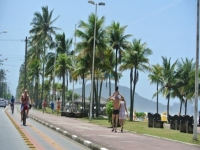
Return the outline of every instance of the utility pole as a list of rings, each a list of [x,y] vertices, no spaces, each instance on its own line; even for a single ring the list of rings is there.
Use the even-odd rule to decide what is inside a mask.
[[[74,93],[74,81],[72,77],[73,83],[72,87],[73,85],[72,90],[72,95],[71,108],[71,113],[73,111],[73,107]],[[76,33],[74,39],[75,39],[74,42],[74,50],[72,56],[72,60],[73,66],[74,68],[74,55],[76,48]],[[75,33],[76,31],[76,23],[75,25]]]
[[[193,133],[193,140],[198,140],[197,137],[197,121],[198,105],[198,88],[199,84],[198,80],[199,76],[199,69],[198,71],[199,63],[199,0],[197,0],[197,25],[196,40],[196,65],[195,80],[195,94],[194,109],[194,118],[193,116],[194,120]]]
[[[28,40],[26,36],[25,43],[25,63],[24,76],[25,76],[24,79],[24,91],[26,89],[26,85],[27,73],[27,42]]]

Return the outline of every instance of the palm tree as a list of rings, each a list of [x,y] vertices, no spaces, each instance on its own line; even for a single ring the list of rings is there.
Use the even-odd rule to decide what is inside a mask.
[[[77,61],[76,66],[73,67],[77,69],[75,69],[73,70],[72,75],[73,80],[76,79],[76,80],[80,77],[82,80],[82,103],[83,101],[82,106],[82,108],[86,109],[85,108],[85,79],[88,74],[87,62],[87,58],[85,57],[77,57],[76,60]]]
[[[63,54],[65,53],[67,55],[71,55],[70,50],[70,49],[72,45],[72,38],[66,39],[65,38],[65,33],[61,34],[57,34],[56,37],[56,41],[59,42],[60,42],[60,43],[57,49],[57,54]],[[68,91],[68,82],[69,70],[66,70],[66,87]]]
[[[175,68],[177,63],[177,59],[172,65],[171,62],[171,57],[169,60],[165,57],[162,56],[163,64],[162,66],[163,70],[161,81],[161,87],[158,91],[158,92],[155,93],[154,96],[158,94],[156,93],[161,93],[166,97],[168,102],[167,103],[167,116],[169,119],[169,106],[170,98],[172,95],[173,90],[176,90],[177,89],[175,79],[176,79],[175,77],[175,73],[176,75]]]
[[[52,41],[52,39],[51,35],[56,35],[55,30],[59,30],[60,29],[51,25],[57,20],[59,16],[52,20],[52,18],[53,10],[49,12],[48,7],[47,5],[46,7],[42,7],[42,14],[38,12],[35,12],[34,15],[33,22],[32,20],[31,24],[33,27],[29,32],[34,35],[33,37],[33,41],[36,43],[40,41],[42,41],[43,49],[43,55],[42,53],[43,59],[41,61],[43,65],[42,66],[43,70],[42,75],[42,94],[41,99],[43,99],[43,95],[44,81],[44,72],[45,64],[44,60],[46,53],[46,45],[48,41]],[[41,105],[40,106],[41,108]]]
[[[107,47],[106,42],[106,31],[103,26],[105,21],[105,17],[101,17],[99,20],[98,17],[94,15],[96,14],[90,14],[88,18],[88,23],[85,22],[80,20],[79,27],[80,28],[75,31],[75,35],[80,38],[81,38],[81,42],[77,43],[76,50],[78,53],[79,51],[78,57],[81,58],[81,57],[85,59],[86,58],[87,58],[86,61],[87,67],[90,72],[91,78],[92,80],[92,60],[93,52],[94,34],[94,24],[96,19],[96,36],[95,40],[96,44],[95,51],[96,49],[95,58],[95,68],[94,72],[96,72],[97,69],[98,71],[98,65],[97,60],[100,58],[104,59],[104,51],[105,51]],[[93,85],[95,86],[95,80]],[[93,102],[94,100],[94,99],[92,100]],[[95,93],[90,93],[93,94]],[[94,98],[96,99],[97,97]]]
[[[108,28],[108,30],[109,42],[113,49],[115,49],[115,56],[116,54],[115,59],[116,59],[115,68],[115,88],[117,85],[117,79],[118,81],[117,72],[117,67],[118,63],[117,59],[118,59],[117,55],[119,52],[119,62],[121,62],[121,54],[123,50],[127,48],[127,42],[126,40],[133,35],[128,34],[126,35],[124,35],[125,29],[128,27],[126,26],[120,26],[120,23],[118,22],[114,22],[114,20]]]
[[[146,43],[141,43],[141,42],[140,38],[139,40],[134,39],[129,45],[128,47],[123,54],[122,63],[124,63],[120,66],[120,70],[130,70],[130,98],[131,102],[130,107],[130,120],[133,121],[134,100],[134,99],[136,84],[137,83],[139,76],[139,72],[137,71],[143,71],[141,72],[149,71],[150,69],[149,64],[149,60],[147,57],[152,54],[152,50],[148,48]],[[133,73],[134,70],[134,75]]]
[[[155,83],[157,87],[156,90],[157,88],[157,92],[158,91],[158,87],[161,82],[162,72],[162,67],[158,64],[154,65],[152,65],[151,72],[148,76],[150,81],[150,85],[151,84]],[[157,105],[156,103],[157,107],[156,106],[157,109],[157,114],[158,112],[158,92],[157,94]]]
[[[65,55],[67,54],[60,54],[59,53],[58,58],[56,61],[56,70],[55,70],[59,77],[61,77],[63,81],[62,84],[62,111],[63,111],[65,104],[65,76],[66,70],[70,70],[71,68],[71,59],[67,56]]]
[[[106,81],[106,88],[107,86],[107,81],[108,79],[109,89],[109,95],[111,95],[111,80],[115,80],[115,79],[114,77],[116,76],[113,76],[115,73],[115,71],[113,70],[115,66],[115,56],[113,51],[109,46],[107,50],[106,48],[105,55],[105,57],[108,58],[110,67],[110,69],[106,69],[105,72],[104,77]]]
[[[181,104],[182,106],[182,102],[185,102],[185,116],[187,113],[187,95],[189,92],[190,91],[186,88],[189,83],[190,79],[190,73],[195,70],[195,64],[193,63],[193,59],[189,60],[191,59],[186,58],[185,60],[181,59],[181,61],[178,61],[177,64],[177,74],[176,79],[177,77],[177,83],[181,97],[180,100],[181,100]],[[179,113],[181,114],[181,105],[180,107],[180,111]]]

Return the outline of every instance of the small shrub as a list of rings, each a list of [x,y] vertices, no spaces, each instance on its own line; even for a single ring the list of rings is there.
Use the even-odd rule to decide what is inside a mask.
[[[112,101],[108,101],[106,105],[106,114],[108,117],[108,122],[111,122],[112,124],[112,116],[113,106],[113,102]]]
[[[144,119],[146,115],[144,112],[135,112],[135,114],[137,118],[141,118]]]

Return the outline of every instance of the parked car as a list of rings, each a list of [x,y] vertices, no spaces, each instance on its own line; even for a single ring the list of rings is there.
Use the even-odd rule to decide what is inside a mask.
[[[4,107],[5,109],[6,105],[6,101],[2,98],[0,98],[0,107]]]

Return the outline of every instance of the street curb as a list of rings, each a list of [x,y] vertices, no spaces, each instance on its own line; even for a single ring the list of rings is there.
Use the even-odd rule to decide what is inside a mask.
[[[83,145],[93,150],[107,150],[109,149],[100,146],[96,144],[91,142],[91,141],[86,140],[80,137],[78,137],[78,136],[68,132],[69,131],[66,131],[55,126],[50,124],[51,123],[45,122],[44,121],[30,115],[29,114],[29,118],[30,118],[47,127],[58,132],[63,135]]]

